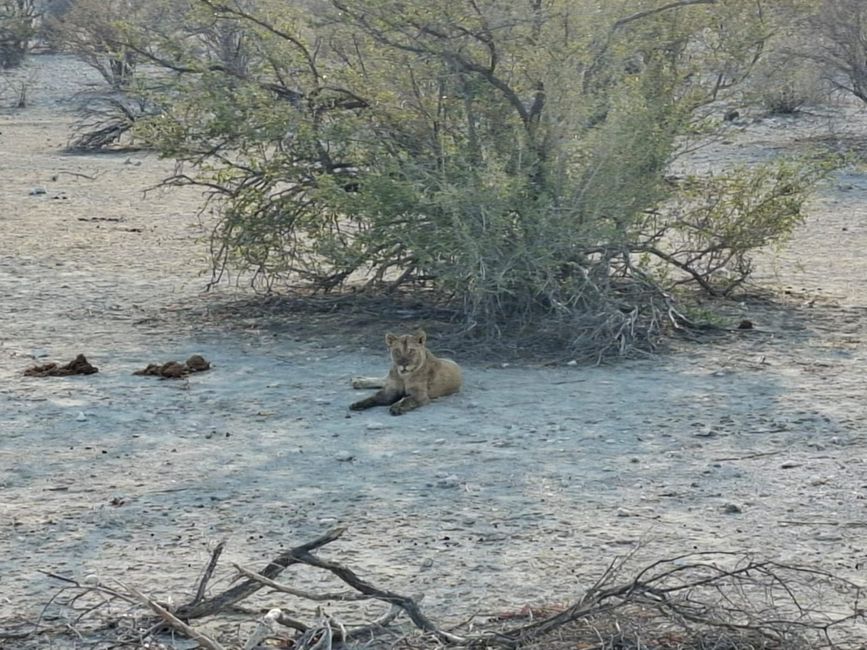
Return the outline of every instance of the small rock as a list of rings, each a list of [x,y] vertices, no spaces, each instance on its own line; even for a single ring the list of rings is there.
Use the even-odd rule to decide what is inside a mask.
[[[437,487],[446,488],[452,488],[457,487],[460,483],[459,479],[457,475],[450,475],[440,479],[436,483]]]
[[[42,348],[36,348],[31,351],[30,355],[33,359],[48,357],[50,353],[46,349]]]
[[[339,462],[350,462],[356,457],[347,451],[341,451],[335,454],[335,459]]]
[[[732,503],[728,503],[723,506],[722,511],[726,514],[737,514],[742,513],[742,508],[736,504]]]
[[[635,514],[628,510],[623,508],[618,508],[616,512],[616,516],[625,518],[626,517],[632,517],[636,516]]]
[[[740,321],[738,325],[738,330],[749,330],[754,328],[753,322],[747,319],[745,319]]]
[[[785,461],[787,462],[783,462],[780,466],[781,469],[787,469],[796,468],[802,466],[802,463],[801,463],[794,461]]]
[[[434,444],[439,445],[441,445],[445,443],[446,442],[445,438],[438,438],[434,440]]]
[[[83,411],[80,411],[77,415],[75,419],[76,419],[76,421],[82,422],[87,420],[87,417]]]
[[[577,366],[578,364],[577,360],[569,360],[566,365],[569,366]]]
[[[29,194],[32,196],[41,195],[43,195],[47,193],[46,189],[42,187],[35,187],[30,190]]]
[[[204,357],[198,354],[194,354],[187,359],[186,365],[190,372],[201,372],[210,369],[211,365]]]
[[[432,559],[428,558],[423,561],[421,565],[423,569],[424,568],[427,569],[432,567],[434,563]]]
[[[381,430],[385,429],[387,427],[383,423],[377,422],[369,422],[365,428],[370,431]]]

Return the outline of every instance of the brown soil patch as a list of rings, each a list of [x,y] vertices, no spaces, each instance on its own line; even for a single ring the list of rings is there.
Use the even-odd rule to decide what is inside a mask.
[[[184,364],[177,361],[171,361],[160,364],[148,364],[144,369],[136,371],[132,374],[143,376],[156,376],[166,379],[177,379],[185,377],[192,373],[207,371],[211,368],[210,362],[200,355],[191,355]]]
[[[65,364],[61,365],[55,362],[51,362],[33,367],[24,371],[24,376],[37,377],[63,377],[75,375],[88,375],[97,373],[98,369],[89,363],[83,354],[78,354],[75,359]]]

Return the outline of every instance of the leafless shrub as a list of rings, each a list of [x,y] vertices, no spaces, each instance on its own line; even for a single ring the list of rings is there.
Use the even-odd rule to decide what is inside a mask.
[[[78,0],[62,12],[50,15],[46,20],[45,30],[49,39],[55,46],[71,53],[98,72],[112,88],[119,89],[129,86],[139,61],[135,52],[122,44],[125,25],[141,20],[148,4],[142,0]]]
[[[824,0],[821,4],[818,23],[822,38],[816,58],[828,67],[830,80],[837,88],[845,91],[867,102],[867,6],[857,0]]]
[[[38,71],[21,68],[13,71],[8,71],[4,74],[0,74],[0,101],[11,108],[22,109],[27,107],[29,103],[29,93],[38,81],[39,77]]]
[[[746,102],[755,103],[767,113],[778,115],[792,115],[807,107],[819,105],[827,101],[831,88],[824,77],[821,66],[814,61],[794,53],[794,45],[789,45],[782,51],[768,56],[756,69],[745,92]]]
[[[143,99],[121,94],[114,95],[96,95],[86,97],[80,109],[82,117],[75,125],[73,137],[66,150],[77,153],[105,151],[132,150],[138,148],[132,136],[132,131],[137,121],[145,117],[154,115],[158,110]]]
[[[28,52],[31,40],[36,33],[40,13],[37,0],[0,0],[0,68],[12,68],[20,66]]]

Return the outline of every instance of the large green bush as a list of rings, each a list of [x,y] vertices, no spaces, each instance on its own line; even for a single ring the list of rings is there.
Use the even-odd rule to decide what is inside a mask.
[[[702,108],[747,77],[771,31],[761,5],[753,0],[607,3],[600,0],[424,0],[336,0],[307,3],[192,0],[183,6],[182,28],[160,32],[127,26],[125,44],[167,72],[146,93],[162,113],[138,124],[137,136],[185,165],[173,182],[199,184],[211,191],[221,216],[214,234],[215,264],[247,269],[267,288],[286,285],[320,291],[355,289],[380,292],[417,289],[455,310],[467,329],[483,334],[547,334],[577,350],[601,354],[646,344],[667,327],[688,325],[672,293],[688,282],[714,294],[730,291],[750,273],[749,253],[790,234],[818,171],[789,163],[732,171],[721,177],[670,182],[665,175],[687,138],[711,127]],[[234,65],[200,37],[232,29],[244,66]]]

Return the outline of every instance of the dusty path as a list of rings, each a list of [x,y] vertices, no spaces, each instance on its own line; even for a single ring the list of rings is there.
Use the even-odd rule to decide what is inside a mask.
[[[49,93],[32,108],[0,117],[0,621],[35,617],[54,585],[37,570],[118,577],[161,596],[190,588],[214,543],[228,539],[227,559],[257,567],[286,545],[306,540],[341,522],[350,533],[327,551],[381,584],[412,593],[424,591],[431,615],[451,618],[532,602],[569,600],[596,578],[611,558],[642,542],[638,559],[676,554],[689,549],[750,550],[863,578],[867,561],[867,463],[864,318],[867,307],[867,178],[852,174],[818,200],[814,216],[766,278],[818,302],[783,321],[776,310],[743,311],[761,330],[716,345],[691,346],[666,358],[599,368],[540,369],[468,367],[465,393],[399,419],[380,409],[349,416],[350,376],[385,370],[385,350],[353,350],[258,326],[253,318],[232,330],[205,318],[192,326],[169,317],[178,305],[206,311],[210,300],[199,294],[206,279],[194,193],[140,193],[167,173],[168,165],[149,156],[63,156],[69,117]],[[196,351],[215,363],[214,370],[175,383],[130,375],[148,362],[185,358]],[[101,370],[97,375],[64,379],[23,378],[34,353],[65,363],[81,351]],[[764,134],[748,130],[733,156],[763,145]],[[42,76],[68,62],[39,58]],[[807,259],[820,260],[804,273],[795,263]],[[45,196],[28,194],[37,185],[47,189]]]

